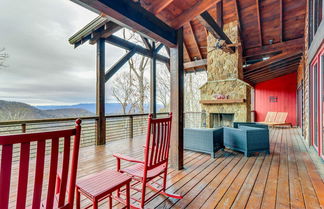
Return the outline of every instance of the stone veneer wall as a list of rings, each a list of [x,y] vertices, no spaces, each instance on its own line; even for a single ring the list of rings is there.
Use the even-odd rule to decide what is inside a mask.
[[[302,132],[303,132],[304,139],[308,140],[308,143],[311,144],[310,137],[310,126],[309,117],[310,117],[309,113],[310,109],[309,92],[309,72],[308,57],[308,52],[309,46],[308,48],[309,43],[308,36],[308,23],[309,25],[308,16],[308,6],[306,6],[306,10],[305,27],[304,37],[305,41],[304,57],[303,62],[304,62],[303,81],[303,94],[304,99],[303,110],[303,128]]]
[[[228,96],[228,99],[245,99],[246,102],[242,103],[219,104],[207,105],[202,104],[202,109],[206,111],[206,124],[208,128],[210,118],[209,113],[235,113],[234,121],[251,121],[251,87],[246,83],[241,80],[243,78],[242,53],[241,47],[239,47],[234,54],[227,53],[219,49],[214,50],[207,54],[207,58],[208,82],[201,87],[201,100],[216,100],[213,96],[215,94],[220,94]],[[237,22],[236,21],[224,25],[223,30],[234,44],[239,41],[239,31]],[[207,40],[207,46],[215,46],[216,40],[213,35],[209,34]]]
[[[222,80],[229,78],[236,78],[243,79],[242,67],[243,69],[242,62],[242,57],[241,50],[236,50],[236,52],[232,54],[231,53],[227,53],[219,49],[216,49],[207,54],[207,59],[208,81]],[[239,33],[237,23],[236,21],[229,23],[224,25],[223,30],[231,40],[234,44],[238,42]],[[216,40],[213,35],[209,34],[207,38],[207,46],[215,46]]]

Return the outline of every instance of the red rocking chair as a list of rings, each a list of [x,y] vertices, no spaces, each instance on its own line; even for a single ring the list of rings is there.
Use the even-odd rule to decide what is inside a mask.
[[[173,198],[182,199],[182,196],[166,193],[166,184],[168,164],[169,155],[170,139],[171,129],[172,113],[170,113],[170,117],[158,119],[153,119],[151,114],[149,115],[148,122],[148,127],[147,134],[146,143],[144,147],[144,161],[137,160],[131,157],[120,155],[122,154],[113,154],[117,159],[117,170],[120,172],[129,174],[132,178],[133,182],[131,186],[131,189],[141,193],[141,199],[131,197],[131,199],[139,203],[141,207],[136,207],[133,203],[131,208],[144,208],[145,204],[159,194],[162,194]],[[120,167],[120,161],[123,160],[131,162],[136,163],[135,165],[122,169]],[[155,193],[151,196],[147,198],[145,197],[146,191],[146,187],[148,187],[154,191]],[[158,178],[162,178],[162,184],[158,183],[156,179]],[[119,191],[117,195],[119,197],[123,193]],[[135,187],[141,183],[141,188]]]
[[[8,209],[9,205],[11,172],[13,163],[13,147],[19,145],[20,151],[19,164],[17,189],[16,202],[16,209],[22,209],[26,207],[27,197],[32,197],[32,204],[29,208],[36,209],[43,208],[50,209],[54,208],[67,209],[73,209],[74,193],[66,191],[75,191],[75,185],[79,150],[81,125],[81,120],[77,120],[75,129],[70,129],[39,133],[32,133],[13,135],[0,136],[0,147],[2,150],[1,156],[0,185],[0,209]],[[30,168],[31,155],[30,151],[32,148],[30,143],[36,143],[36,165],[32,172]],[[27,194],[29,181],[28,177],[31,172],[35,174],[33,183],[33,188],[29,195]],[[60,138],[63,138],[63,144],[64,144],[61,163],[59,165],[59,150]],[[49,166],[45,165],[46,144],[50,145]],[[46,193],[46,199],[42,200],[43,185],[47,189]],[[48,169],[49,177],[44,180],[44,173]],[[57,175],[58,169],[61,169],[60,175],[62,179],[58,180]],[[70,150],[71,146],[73,146],[72,155]],[[70,139],[74,136],[73,140]]]

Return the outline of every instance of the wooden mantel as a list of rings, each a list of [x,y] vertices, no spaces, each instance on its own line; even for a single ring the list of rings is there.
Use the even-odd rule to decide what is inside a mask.
[[[200,103],[203,104],[207,105],[218,104],[229,104],[240,103],[244,103],[245,101],[245,99],[216,99],[214,100],[201,100]]]

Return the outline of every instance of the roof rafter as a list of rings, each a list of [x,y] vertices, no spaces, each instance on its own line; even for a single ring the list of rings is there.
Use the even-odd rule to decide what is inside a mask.
[[[223,4],[222,0],[216,3],[216,21],[218,25],[222,28],[223,28]]]
[[[98,39],[101,38],[106,38],[123,28],[121,26],[111,21],[110,21],[106,23],[104,27],[104,30],[99,32],[94,32],[94,34],[92,38],[89,41],[90,44],[94,44],[97,43]]]
[[[240,16],[239,9],[238,0],[233,0],[234,2],[235,9],[236,13],[236,17],[238,22],[239,29],[240,31],[242,27],[241,26]]]
[[[258,24],[259,36],[259,45],[261,48],[263,44],[262,41],[262,31],[261,22],[260,11],[259,0],[256,0],[257,17]]]
[[[199,0],[201,1],[197,1],[197,3],[189,9],[186,10],[182,13],[174,20],[170,23],[172,27],[177,29],[183,26],[184,24],[198,16],[202,13],[210,8],[216,3],[220,1],[221,0]]]
[[[245,56],[243,57],[251,57],[269,54],[272,53],[283,51],[295,49],[303,49],[304,45],[304,39],[302,38],[298,38],[300,39],[296,39],[280,43],[278,43],[270,45],[248,49],[245,49]]]
[[[207,59],[200,59],[202,60],[197,60],[189,62],[184,63],[184,68],[187,69],[191,68],[204,66],[207,65]]]

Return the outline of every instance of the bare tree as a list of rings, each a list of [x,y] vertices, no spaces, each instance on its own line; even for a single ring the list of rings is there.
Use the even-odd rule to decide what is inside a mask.
[[[5,52],[5,48],[0,48],[0,69],[4,67],[6,67],[5,63],[4,65],[6,59],[10,56]]]
[[[138,94],[138,103],[137,101],[138,106],[138,110],[140,113],[144,113],[144,105],[146,100],[147,102],[148,96],[149,84],[147,78],[144,76],[147,69],[148,65],[150,59],[146,57],[138,55],[134,55],[128,62],[129,68],[134,74],[135,76],[133,80],[135,86],[136,86]],[[130,40],[134,42],[142,44],[142,42],[139,38],[137,34],[135,32],[129,31],[128,34],[124,28],[123,33],[123,38],[127,40]]]
[[[132,75],[131,71],[129,72],[125,72],[116,77],[112,85],[112,92],[113,96],[117,99],[118,103],[120,103],[122,107],[123,114],[128,114],[135,111],[136,104],[137,100],[136,89],[134,85],[133,84]]]
[[[166,112],[170,111],[169,110],[170,104],[170,74],[168,70],[166,68],[164,64],[159,64],[159,67],[157,71],[157,99],[161,104],[162,102],[163,107],[161,111]]]
[[[200,100],[200,87],[207,81],[207,77],[206,72],[202,72],[198,73],[194,73],[186,74],[185,79],[185,93],[184,91],[185,97],[185,111],[188,112],[197,112],[201,111],[201,106],[199,102]]]

